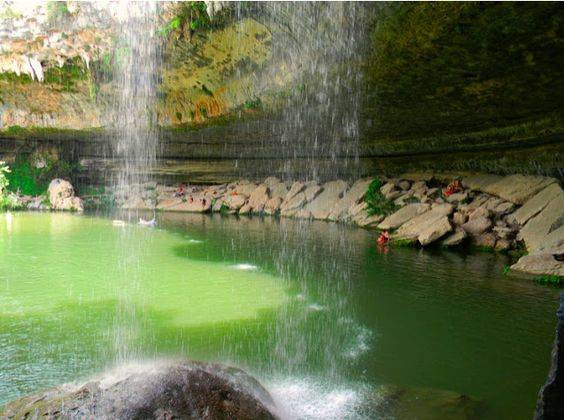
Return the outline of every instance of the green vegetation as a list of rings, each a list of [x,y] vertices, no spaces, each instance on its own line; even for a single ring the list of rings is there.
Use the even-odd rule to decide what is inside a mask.
[[[67,63],[61,67],[49,67],[45,69],[44,76],[44,83],[53,85],[54,90],[57,90],[65,92],[76,92],[76,82],[79,81],[88,80],[90,76],[90,72],[86,68],[81,59],[77,57]]]
[[[49,23],[54,24],[61,22],[67,19],[71,16],[69,9],[68,9],[66,1],[49,1],[47,4],[47,16]]]
[[[182,37],[190,41],[194,31],[210,26],[210,19],[207,13],[205,1],[190,1],[188,2],[182,2],[179,6],[178,13],[168,22],[157,30],[158,34],[164,37],[168,37],[173,33],[177,39]]]
[[[10,168],[8,166],[4,161],[0,161],[0,211],[11,210],[15,210],[21,207],[21,205],[18,200],[17,197],[10,193],[8,189],[9,185],[9,179],[8,177],[11,172]]]
[[[369,215],[387,215],[393,213],[398,207],[392,202],[386,199],[380,191],[382,184],[379,179],[374,179],[368,188],[364,199],[368,206],[367,211]]]
[[[397,139],[407,135],[417,137],[449,133],[461,133],[498,127],[505,127],[536,119],[561,108],[564,97],[564,84],[559,57],[561,53],[563,14],[557,3],[530,4],[524,3],[483,3],[477,2],[455,3],[428,2],[414,3],[398,2],[383,8],[373,26],[370,57],[366,66],[369,97],[369,113],[378,117],[380,137],[388,133]]]
[[[246,100],[244,103],[244,108],[247,109],[260,109],[262,105],[261,100],[260,98],[256,97],[255,98]]]
[[[534,279],[537,283],[546,285],[559,286],[564,285],[564,276],[554,275],[542,275],[544,276],[539,276],[534,278]]]
[[[45,159],[44,163],[45,167],[39,168],[33,167],[28,160],[20,159],[13,164],[11,170],[6,176],[9,183],[8,190],[15,193],[18,192],[24,195],[33,195],[35,196],[43,194],[47,190],[48,184],[53,178],[65,178],[69,179],[73,177],[79,169],[78,165],[59,160]]]

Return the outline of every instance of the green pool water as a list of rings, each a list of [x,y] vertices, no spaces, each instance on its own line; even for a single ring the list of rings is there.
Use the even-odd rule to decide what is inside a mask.
[[[291,418],[355,418],[381,384],[442,389],[470,395],[488,407],[480,417],[523,419],[531,417],[537,393],[548,371],[559,292],[510,275],[502,275],[505,258],[494,254],[406,249],[377,250],[373,233],[330,223],[181,214],[159,214],[157,229],[136,226],[137,215],[119,215],[132,223],[115,227],[111,218],[91,215],[17,213],[0,215],[0,403],[64,382],[80,380],[115,365],[171,356],[226,362],[243,367],[262,381]]]

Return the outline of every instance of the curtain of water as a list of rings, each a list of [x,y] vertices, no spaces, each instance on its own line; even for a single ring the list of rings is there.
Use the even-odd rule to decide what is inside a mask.
[[[270,17],[282,30],[274,41],[274,55],[280,57],[287,67],[285,73],[293,75],[294,93],[289,97],[283,111],[282,124],[274,129],[279,140],[279,150],[285,160],[284,171],[288,179],[296,178],[296,173],[314,179],[334,179],[340,176],[356,177],[358,170],[359,144],[359,109],[362,97],[360,86],[362,72],[359,65],[365,31],[363,6],[353,2],[275,2],[267,6]]]
[[[120,1],[117,13],[118,36],[114,59],[114,78],[116,93],[116,101],[112,109],[115,132],[114,153],[120,158],[121,168],[114,182],[119,195],[134,200],[143,189],[142,184],[150,181],[151,171],[155,165],[158,142],[155,127],[155,88],[159,62],[158,43],[156,37],[156,32],[158,13],[158,3],[153,1]],[[130,295],[139,288],[140,276],[144,275],[143,262],[143,255],[147,252],[149,244],[144,241],[133,244],[130,228],[124,228],[116,244],[116,251],[118,256],[117,278],[122,279],[123,284],[116,284],[120,297],[114,331],[114,357],[119,363],[137,357],[135,342],[139,330],[143,325],[142,313],[130,299]]]

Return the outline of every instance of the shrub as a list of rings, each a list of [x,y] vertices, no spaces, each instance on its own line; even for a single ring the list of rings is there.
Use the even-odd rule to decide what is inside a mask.
[[[380,191],[382,184],[379,179],[374,179],[368,188],[365,197],[365,202],[369,205],[367,210],[369,215],[387,215],[394,212],[398,208],[393,202],[386,199]]]
[[[544,276],[535,277],[535,279],[534,279],[537,283],[542,284],[556,286],[564,285],[564,276],[554,275],[542,275]]]

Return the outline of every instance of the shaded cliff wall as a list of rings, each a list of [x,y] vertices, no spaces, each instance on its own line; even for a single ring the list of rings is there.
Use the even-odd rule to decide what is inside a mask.
[[[160,72],[158,116],[160,127],[160,157],[156,172],[163,177],[203,182],[272,175],[328,178],[360,176],[377,172],[394,173],[417,169],[542,173],[562,178],[564,77],[559,58],[563,56],[563,12],[557,3],[401,3],[283,4],[245,3],[229,5],[196,30],[182,24],[162,37],[165,65]],[[114,89],[112,75],[103,72],[107,55],[102,54],[80,70],[69,92],[65,77],[45,82],[13,80],[7,73],[0,74],[0,120],[18,108],[19,124],[4,123],[0,131],[0,150],[9,155],[11,145],[27,151],[26,140],[40,144],[42,139],[57,143],[83,162],[85,178],[111,173],[120,162],[109,136],[98,130],[94,136],[87,128],[107,125],[104,117]],[[163,27],[171,23],[185,5],[172,4],[163,9]],[[72,133],[14,129],[11,125],[80,129]],[[119,58],[119,49],[114,48],[111,60]],[[72,60],[64,64],[71,70]]]

